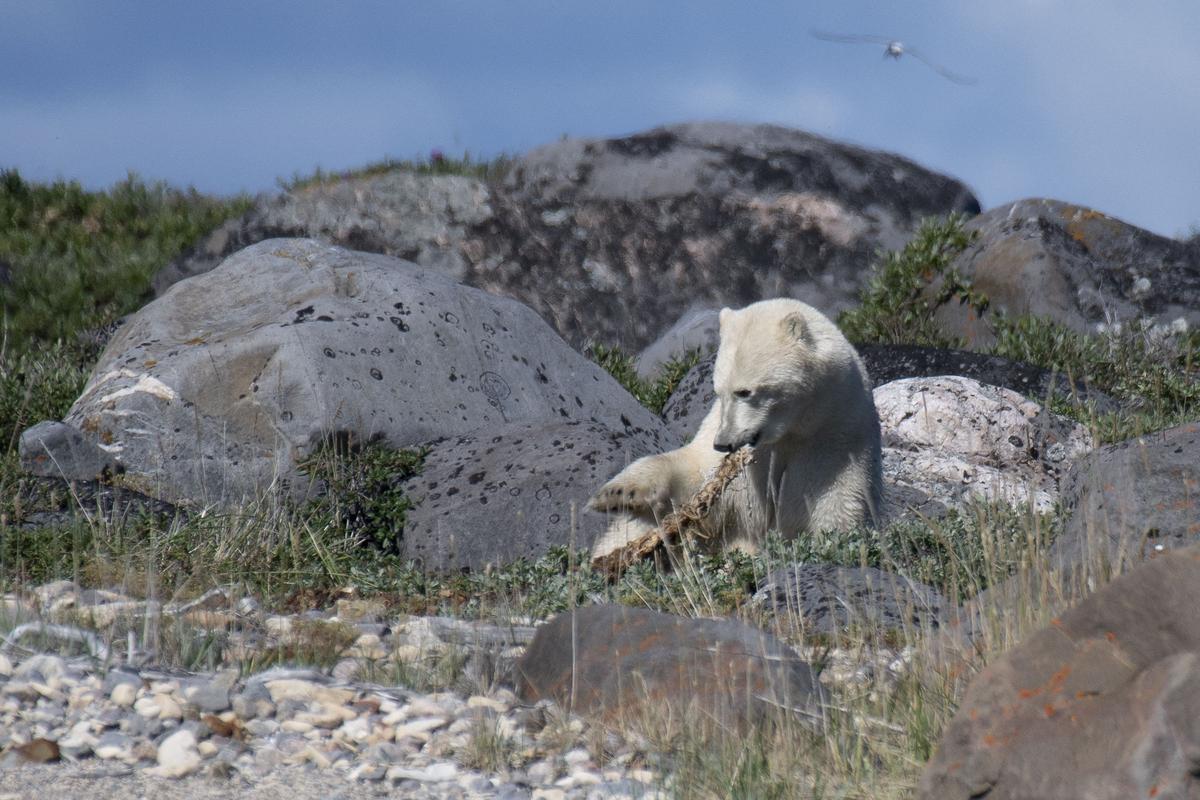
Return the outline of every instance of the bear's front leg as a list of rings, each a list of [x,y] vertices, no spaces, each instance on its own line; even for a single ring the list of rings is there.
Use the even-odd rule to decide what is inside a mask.
[[[672,510],[672,488],[674,471],[669,453],[643,457],[635,461],[602,486],[590,499],[588,504],[591,509],[601,512],[621,512],[635,515],[661,518]]]

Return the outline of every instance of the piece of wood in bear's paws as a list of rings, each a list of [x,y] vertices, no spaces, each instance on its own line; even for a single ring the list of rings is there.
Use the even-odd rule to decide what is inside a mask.
[[[694,532],[732,481],[754,458],[752,447],[743,447],[725,456],[714,475],[706,481],[687,503],[678,510],[667,515],[658,527],[650,527],[634,518],[597,542],[593,547],[592,568],[615,579],[631,565],[654,554],[658,550],[676,542],[683,536]]]

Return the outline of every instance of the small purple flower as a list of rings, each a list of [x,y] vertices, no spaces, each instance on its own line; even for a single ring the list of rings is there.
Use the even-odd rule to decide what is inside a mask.
[[[437,165],[442,163],[446,160],[443,151],[438,148],[433,148],[430,153],[430,163]]]

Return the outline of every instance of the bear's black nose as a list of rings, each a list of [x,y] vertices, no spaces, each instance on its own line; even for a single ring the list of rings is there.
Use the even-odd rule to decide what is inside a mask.
[[[730,453],[736,448],[730,443],[722,442],[714,440],[713,446],[716,451],[724,453]]]

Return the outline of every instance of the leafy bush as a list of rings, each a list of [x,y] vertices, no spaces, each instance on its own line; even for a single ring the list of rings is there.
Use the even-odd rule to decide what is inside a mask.
[[[954,300],[970,304],[981,312],[987,308],[987,300],[973,291],[962,276],[949,265],[972,241],[973,235],[965,230],[963,216],[952,215],[946,219],[929,218],[922,223],[913,239],[901,250],[886,253],[876,268],[868,284],[860,294],[860,307],[842,312],[837,323],[852,342],[892,344],[913,344],[937,347],[959,347],[963,342],[946,334],[933,318],[936,309]],[[942,283],[936,292],[931,291],[930,286],[939,279]]]

